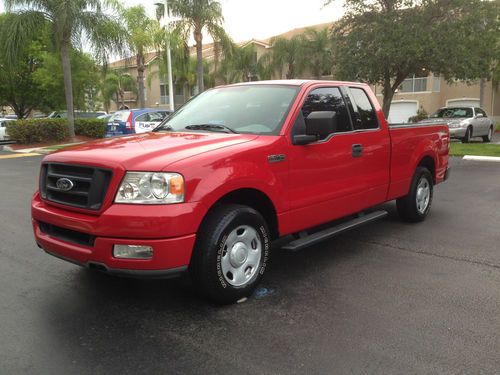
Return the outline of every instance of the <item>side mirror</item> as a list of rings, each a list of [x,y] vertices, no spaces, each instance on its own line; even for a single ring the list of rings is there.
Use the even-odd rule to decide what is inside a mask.
[[[476,116],[476,118],[481,118],[485,116],[481,113],[477,113]]]
[[[321,139],[326,137],[331,134],[335,132],[337,124],[336,112],[332,111],[316,111],[309,114],[305,120],[306,130],[306,135],[313,135],[317,136]]]
[[[327,137],[329,135],[335,132],[337,125],[336,111],[316,111],[309,114],[305,120],[305,134],[297,134],[293,136],[293,144],[298,145],[305,145]]]

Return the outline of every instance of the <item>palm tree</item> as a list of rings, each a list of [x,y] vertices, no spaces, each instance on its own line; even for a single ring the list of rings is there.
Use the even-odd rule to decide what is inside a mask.
[[[127,73],[123,70],[118,69],[107,73],[102,84],[101,91],[106,111],[109,112],[110,102],[113,99],[116,103],[118,108],[124,108],[125,106],[124,95],[126,91],[137,92],[137,83],[131,75]]]
[[[223,48],[228,45],[229,38],[222,27],[223,18],[221,4],[215,0],[169,0],[169,11],[175,16],[181,19],[174,22],[175,27],[183,34],[187,41],[189,34],[192,34],[196,43],[197,61],[197,84],[199,93],[204,91],[204,66],[202,53],[203,41],[203,31],[205,30],[211,36],[215,43],[220,42]]]
[[[305,31],[305,47],[308,52],[307,55],[310,62],[311,72],[315,79],[321,79],[325,72],[331,72],[333,63],[331,44],[332,43],[329,34],[328,27],[321,30],[310,28]]]
[[[258,66],[257,54],[253,44],[249,44],[243,47],[234,46],[232,56],[224,58],[221,65],[221,68],[217,75],[223,79],[225,83],[233,83],[247,81],[257,78]]]
[[[46,22],[50,25],[53,37],[61,58],[63,71],[66,104],[68,113],[69,129],[70,138],[75,138],[74,125],[74,114],[73,91],[70,56],[72,49],[79,47],[83,40],[94,52],[97,59],[106,60],[107,53],[117,53],[121,51],[123,44],[123,29],[116,19],[106,13],[106,9],[116,3],[111,0],[4,0],[7,11],[16,15],[10,26],[10,37],[3,47],[2,52],[8,54],[12,59],[39,28]]]
[[[145,61],[145,52],[152,47],[153,47],[155,34],[159,26],[158,21],[149,18],[146,13],[144,6],[139,5],[125,9],[121,12],[126,24],[128,35],[127,40],[128,48],[136,55],[137,77],[137,83],[139,102],[141,108],[145,108],[145,97],[144,74],[146,68]]]
[[[291,79],[295,78],[301,74],[305,68],[308,59],[304,35],[300,34],[288,39],[281,37],[273,38],[271,41],[272,46],[271,57],[271,63],[274,69],[280,71],[280,78],[282,75],[285,68],[286,70],[286,78]]]

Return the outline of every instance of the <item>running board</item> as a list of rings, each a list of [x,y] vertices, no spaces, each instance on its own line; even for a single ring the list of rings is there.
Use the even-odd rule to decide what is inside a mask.
[[[382,210],[372,212],[335,226],[331,227],[301,238],[292,241],[282,247],[282,249],[293,251],[297,251],[315,244],[350,230],[365,224],[369,223],[387,216],[389,212]]]

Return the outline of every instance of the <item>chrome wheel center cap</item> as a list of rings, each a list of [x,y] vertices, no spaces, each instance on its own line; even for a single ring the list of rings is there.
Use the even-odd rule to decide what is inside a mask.
[[[237,268],[243,265],[246,261],[248,257],[248,250],[245,244],[241,242],[239,242],[234,245],[230,251],[230,262],[233,267]]]

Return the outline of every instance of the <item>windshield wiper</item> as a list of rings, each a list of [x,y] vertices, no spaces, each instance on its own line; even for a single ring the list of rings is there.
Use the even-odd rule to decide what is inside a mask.
[[[226,126],[217,124],[199,124],[197,125],[190,125],[185,127],[185,129],[192,130],[202,130],[219,132],[230,133],[238,134],[237,132],[230,128]]]

